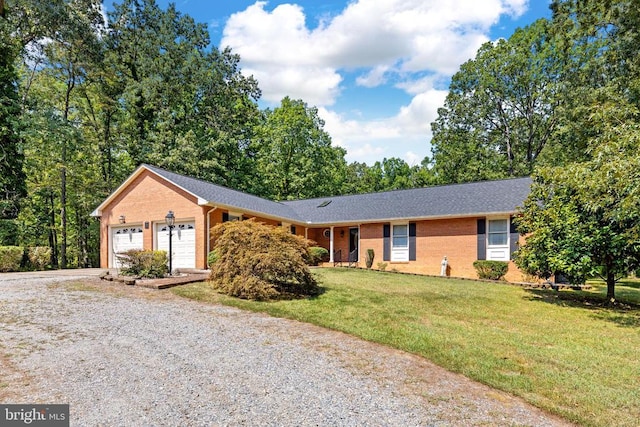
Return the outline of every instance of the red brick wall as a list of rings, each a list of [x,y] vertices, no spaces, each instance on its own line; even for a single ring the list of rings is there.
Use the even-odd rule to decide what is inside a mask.
[[[114,198],[102,211],[100,239],[101,239],[100,250],[101,268],[108,268],[110,243],[109,226],[119,226],[119,216],[124,215],[126,219],[126,224],[144,226],[144,222],[149,222],[149,229],[143,228],[143,243],[145,249],[153,249],[154,229],[154,223],[165,223],[165,216],[169,210],[173,210],[176,216],[176,221],[195,220],[196,234],[196,268],[204,268],[206,264],[205,244],[206,240],[206,230],[205,213],[209,208],[199,206],[196,199],[192,196],[149,171],[143,170],[123,192]]]
[[[146,221],[150,223],[149,229],[143,229],[144,248],[153,249],[154,223],[164,223],[164,218],[168,210],[173,210],[178,221],[194,220],[196,228],[196,268],[206,268],[208,230],[206,218],[211,207],[198,205],[195,198],[149,171],[144,170],[130,184],[127,189],[117,196],[103,209],[101,221],[101,268],[107,268],[109,260],[109,227],[119,226],[119,215],[125,215],[127,224],[143,226]],[[416,261],[402,262],[383,261],[383,223],[365,224],[360,226],[359,264],[363,267],[367,249],[373,249],[375,254],[373,268],[377,268],[378,263],[387,262],[387,269],[422,274],[439,275],[442,258],[447,255],[449,264],[449,276],[474,278],[478,277],[472,263],[477,259],[477,239],[476,234],[477,218],[456,218],[450,219],[419,221],[416,225]],[[342,250],[343,259],[347,259],[349,248],[349,226],[334,227],[334,251]],[[308,238],[329,250],[329,240],[323,236],[323,232],[327,227],[308,229],[301,225],[296,225],[296,234],[304,236],[306,230]],[[510,281],[524,281],[525,277],[511,261],[506,279]],[[209,224],[211,228],[222,221],[223,209],[216,209],[209,213]],[[265,218],[255,217],[257,221],[272,225],[278,225],[279,221]],[[214,242],[208,241],[212,248]]]
[[[455,218],[447,219],[420,221],[416,222],[416,261],[400,262],[383,261],[383,227],[384,223],[364,224],[360,226],[360,256],[359,263],[361,267],[365,267],[365,258],[367,249],[374,249],[373,269],[378,269],[378,263],[385,262],[387,271],[394,269],[398,271],[421,274],[440,275],[441,261],[445,255],[448,260],[448,275],[454,277],[477,278],[477,274],[472,262],[477,260],[477,218]],[[335,235],[334,246],[336,250],[343,249],[343,254],[348,253],[348,239],[349,227],[335,227],[334,231]],[[510,261],[509,270],[506,277],[507,281],[524,281],[525,277],[517,268],[514,263]],[[329,240],[319,237],[320,245],[329,249]],[[313,229],[308,232],[310,236],[321,235],[322,229]],[[345,230],[345,237],[340,236],[340,230]]]

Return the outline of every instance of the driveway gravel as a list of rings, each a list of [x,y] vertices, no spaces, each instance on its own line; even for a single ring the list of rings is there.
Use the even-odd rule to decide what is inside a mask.
[[[99,281],[92,272],[62,275],[0,275],[0,403],[69,403],[72,426],[404,426],[517,425],[540,426],[569,425],[513,397],[439,368],[424,359],[311,325],[179,298],[170,293]]]

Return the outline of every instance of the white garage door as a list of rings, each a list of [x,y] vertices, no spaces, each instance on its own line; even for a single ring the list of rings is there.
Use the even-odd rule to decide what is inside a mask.
[[[142,227],[132,226],[128,226],[124,227],[112,228],[112,266],[119,269],[121,266],[119,261],[116,255],[127,251],[131,249],[143,249],[143,232]]]
[[[173,229],[172,238],[172,265],[173,269],[184,268],[195,268],[195,259],[196,255],[195,240],[195,222],[187,222],[185,223],[176,223]],[[168,252],[169,248],[169,230],[167,225],[158,225],[156,231],[157,235],[156,240],[157,244],[156,246],[158,250],[163,250]]]

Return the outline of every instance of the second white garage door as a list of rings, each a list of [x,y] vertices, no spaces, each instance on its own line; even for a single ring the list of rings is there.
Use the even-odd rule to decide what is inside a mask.
[[[174,269],[185,268],[195,268],[195,222],[186,222],[184,223],[176,223],[173,229],[172,238],[172,266]],[[157,250],[163,250],[168,252],[169,248],[169,231],[168,226],[158,223],[156,233]]]

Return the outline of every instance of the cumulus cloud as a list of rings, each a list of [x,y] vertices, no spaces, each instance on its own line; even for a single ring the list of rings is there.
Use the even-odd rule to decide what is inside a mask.
[[[350,155],[357,152],[364,156],[385,154],[393,144],[401,144],[420,135],[423,142],[430,136],[430,124],[436,117],[438,107],[442,105],[447,92],[442,90],[442,84],[467,60],[473,57],[481,44],[489,40],[489,30],[504,15],[517,17],[526,11],[528,0],[357,0],[351,2],[335,16],[324,17],[314,29],[309,28],[304,9],[297,4],[280,4],[268,11],[268,2],[259,1],[230,17],[223,30],[221,46],[229,46],[241,56],[243,72],[257,78],[265,101],[275,105],[285,96],[302,99],[310,105],[329,108],[338,100],[347,83],[369,88],[392,84],[414,97],[408,105],[399,106],[396,114],[382,120],[356,121],[323,108],[326,127],[336,143],[345,147]],[[405,150],[406,158],[415,160],[415,151]],[[344,81],[348,76],[354,79],[353,83]]]

